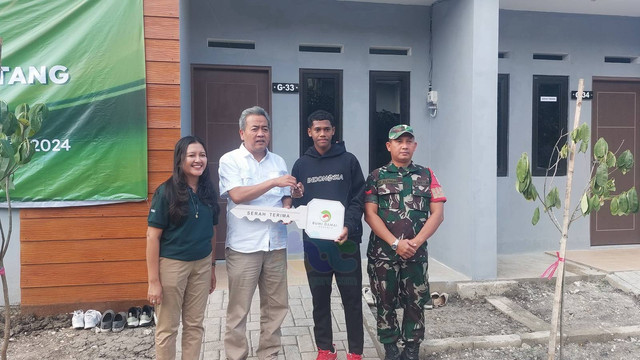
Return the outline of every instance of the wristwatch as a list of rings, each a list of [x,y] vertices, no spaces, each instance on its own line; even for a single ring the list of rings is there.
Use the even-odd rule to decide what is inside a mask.
[[[392,250],[396,251],[394,250],[396,250],[399,243],[399,239],[396,239],[391,245]]]

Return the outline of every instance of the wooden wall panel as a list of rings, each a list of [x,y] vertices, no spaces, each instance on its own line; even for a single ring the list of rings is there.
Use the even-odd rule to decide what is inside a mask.
[[[166,172],[157,172],[149,173],[149,182],[148,186],[149,192],[151,194],[153,194],[159,185],[168,179],[172,174],[172,172],[168,171]],[[149,204],[152,198],[150,194],[149,197]]]
[[[146,238],[128,238],[126,239],[116,239],[52,241],[26,241],[21,244],[21,265],[28,265],[55,264],[67,264],[80,262],[87,263],[93,263],[105,261],[115,261],[138,260],[145,258],[146,244]],[[103,251],[97,251],[97,249],[106,249]]]
[[[57,208],[54,212],[50,209],[25,209],[21,210],[21,219],[57,218],[93,217],[104,217],[119,216],[125,213],[131,216],[146,216],[148,212],[148,206],[145,200],[140,202],[136,202],[117,204],[94,206]]]
[[[55,286],[58,287],[84,285],[117,284],[123,284],[135,282],[146,282],[146,260],[111,262],[106,255],[106,258],[102,266],[98,266],[94,263],[74,263],[72,267],[67,264],[54,264],[34,265],[26,267],[22,274],[26,279],[22,283],[22,288],[47,287]]]
[[[172,151],[175,146],[176,142],[180,139],[180,129],[148,129],[148,150],[165,150],[169,147]]]
[[[61,287],[35,288],[22,288],[22,300],[21,307],[28,310],[30,306],[64,304],[68,304],[70,310],[82,308],[81,304],[96,302],[105,302],[120,300],[133,300],[132,305],[140,305],[140,300],[145,298],[148,287],[146,280],[145,282],[124,284],[107,284]]]
[[[180,74],[179,70],[180,64],[171,62],[146,62],[146,75],[148,84],[167,84],[180,85]]]
[[[147,102],[149,106],[179,106],[180,102],[180,89],[179,85],[169,85],[151,84],[147,84]]]
[[[179,19],[177,18],[160,17],[150,16],[146,16],[144,19],[145,34],[145,38],[150,39],[166,39],[179,40]]]
[[[148,126],[149,129],[156,128],[173,128],[180,129],[180,106],[170,107],[151,107],[151,106],[147,108]]]
[[[156,172],[160,171],[165,172],[173,172],[173,150],[165,150],[163,151],[149,151],[149,159],[148,161],[150,169],[153,169],[152,172]]]
[[[147,290],[145,253],[147,220],[149,201],[97,206],[44,209],[22,209],[20,213],[21,223],[21,309],[25,312],[35,312],[42,315],[69,311],[89,306],[103,310],[109,307],[125,310],[128,306],[139,305],[145,300]],[[173,148],[180,135],[180,93],[179,0],[144,0],[145,53],[146,59],[149,192],[153,192],[160,183],[171,175],[173,161]]]
[[[179,41],[175,40],[169,40],[147,39],[145,42],[145,52],[147,61],[156,61],[179,62],[180,57],[179,48]]]
[[[128,238],[145,237],[147,224],[145,217],[130,217],[125,212],[118,217],[88,218],[59,218],[25,219],[21,219],[21,229],[22,241],[63,240],[73,240],[119,238]],[[97,251],[118,250],[116,249],[95,249]]]
[[[146,18],[148,16],[171,17],[178,18],[179,14],[179,0],[145,0],[143,12]]]

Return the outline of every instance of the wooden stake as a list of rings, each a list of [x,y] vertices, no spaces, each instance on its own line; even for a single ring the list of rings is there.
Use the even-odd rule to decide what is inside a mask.
[[[576,148],[576,144],[571,138],[571,132],[569,132],[568,141],[569,139],[569,152],[567,168],[567,177],[563,219],[562,234],[560,242],[559,260],[556,272],[556,282],[551,322],[551,327],[549,339],[548,360],[555,360],[556,342],[558,337],[560,337],[560,359],[562,356],[562,333],[561,329],[562,321],[562,312],[565,258],[569,224],[570,222],[571,192],[574,168]],[[579,79],[573,129],[578,128],[580,116],[584,86],[584,79]]]

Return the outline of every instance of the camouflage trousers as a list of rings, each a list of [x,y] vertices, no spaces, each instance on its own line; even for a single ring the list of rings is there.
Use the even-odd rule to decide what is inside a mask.
[[[424,305],[429,297],[428,266],[428,262],[412,262],[381,260],[369,258],[367,270],[369,276],[371,289],[374,296],[377,309],[377,331],[381,344],[394,343],[401,339],[406,342],[420,342],[424,339],[425,329]],[[399,307],[403,309],[402,327],[400,332],[396,311]]]

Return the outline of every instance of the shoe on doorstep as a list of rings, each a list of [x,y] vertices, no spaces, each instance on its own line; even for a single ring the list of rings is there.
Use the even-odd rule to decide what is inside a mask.
[[[335,344],[334,347],[333,353],[331,350],[326,350],[318,349],[318,354],[316,360],[335,360],[337,357],[337,353],[335,349]]]
[[[389,343],[384,345],[385,352],[385,356],[384,360],[399,360],[400,358],[400,353],[396,343]]]
[[[140,316],[142,312],[142,308],[140,307],[132,307],[128,309],[127,320],[127,327],[132,327],[130,328],[138,327],[140,322]]]
[[[144,327],[149,326],[151,325],[153,321],[153,316],[154,310],[153,306],[145,305],[142,307],[142,311],[140,317],[139,326]]]
[[[115,314],[116,313],[112,310],[107,310],[103,315],[100,324],[100,331],[102,332],[106,332],[111,331]]]
[[[420,343],[418,342],[405,342],[404,350],[403,351],[400,358],[402,360],[419,360],[419,353]]]
[[[347,353],[347,360],[362,360],[362,355],[360,354]]]
[[[83,329],[84,327],[84,314],[83,310],[75,310],[73,313],[72,321],[72,325],[73,329]]]
[[[112,324],[112,331],[115,332],[119,332],[123,330],[127,324],[127,313],[123,312],[119,312],[114,316]]]
[[[89,329],[94,328],[99,325],[101,321],[102,315],[99,311],[93,310],[87,310],[84,314],[84,329]]]

